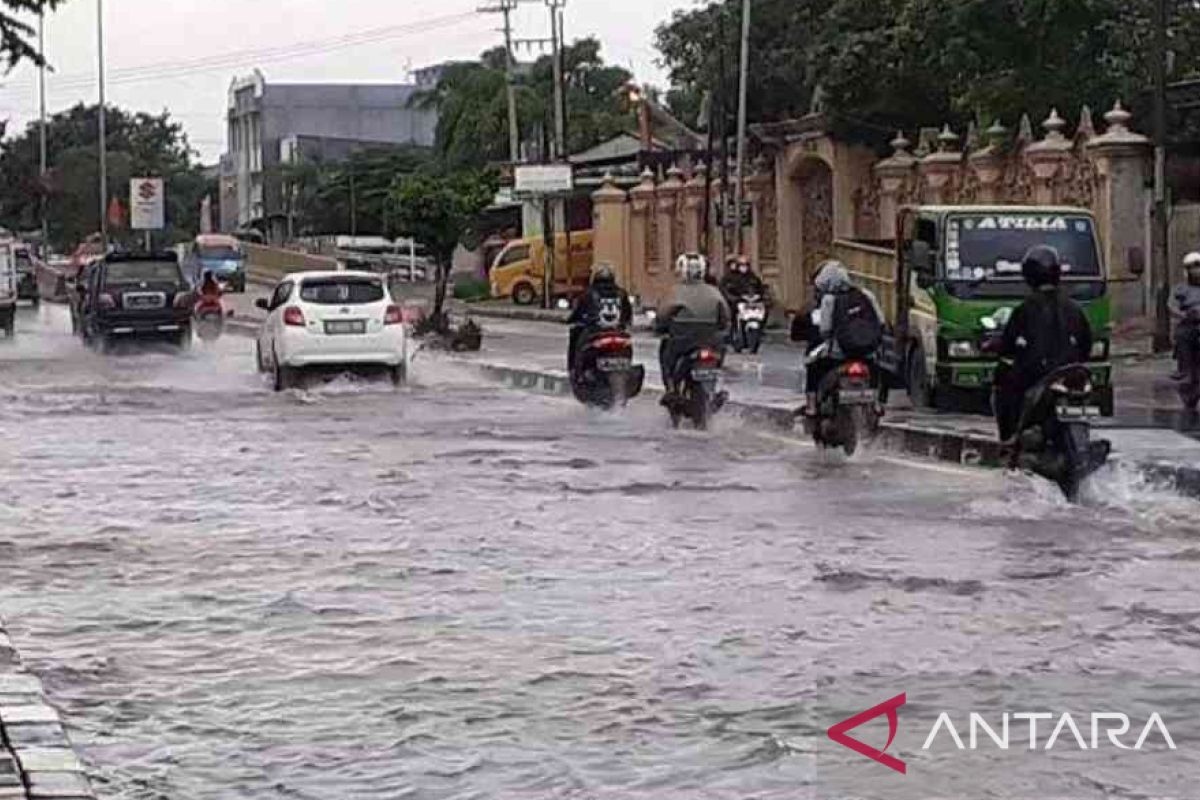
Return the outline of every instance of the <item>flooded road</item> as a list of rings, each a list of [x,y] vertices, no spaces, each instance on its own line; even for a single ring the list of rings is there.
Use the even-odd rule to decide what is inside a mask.
[[[0,611],[31,669],[44,681],[105,798],[792,798],[836,796],[820,788],[814,749],[831,722],[809,712],[829,682],[862,675],[886,682],[924,675],[1029,677],[1122,674],[1140,677],[1195,674],[1200,663],[1199,506],[1117,474],[1102,475],[1087,508],[1069,508],[1048,489],[1021,478],[908,463],[868,453],[850,463],[726,419],[709,435],[672,432],[651,400],[613,416],[591,413],[568,401],[499,390],[455,365],[419,358],[409,390],[341,381],[310,391],[276,395],[254,371],[251,341],[233,336],[182,355],[153,349],[102,358],[72,340],[62,308],[21,315],[19,341],[0,343]],[[1099,777],[1066,797],[1112,797]],[[975,797],[1027,797],[990,784]],[[1197,774],[1196,750],[1175,768]],[[1052,769],[1034,760],[1027,777]]]

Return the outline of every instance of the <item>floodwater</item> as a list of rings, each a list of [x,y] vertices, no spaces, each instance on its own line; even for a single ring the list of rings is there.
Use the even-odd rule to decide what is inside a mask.
[[[1101,476],[1086,508],[1069,507],[1048,488],[1025,478],[903,462],[870,452],[848,461],[725,419],[710,433],[673,432],[651,400],[609,416],[564,400],[517,393],[479,382],[467,368],[418,357],[409,389],[348,381],[276,395],[254,371],[251,341],[234,335],[183,354],[152,348],[107,357],[88,352],[70,336],[62,308],[21,313],[18,341],[0,343],[0,609],[29,667],[44,681],[103,798],[794,798],[835,796],[817,780],[816,744],[831,723],[808,713],[823,684],[847,676],[1034,676],[1195,674],[1200,661],[1196,583],[1199,505],[1115,472]],[[1074,797],[1105,797],[1103,783],[1082,783]],[[975,797],[1010,797],[1000,784],[979,787]]]

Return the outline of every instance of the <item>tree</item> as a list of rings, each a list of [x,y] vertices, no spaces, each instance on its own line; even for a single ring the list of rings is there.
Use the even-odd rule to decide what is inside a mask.
[[[1149,46],[1153,0],[755,0],[752,33],[749,107],[752,120],[769,121],[805,114],[819,85],[826,111],[835,125],[883,141],[898,128],[908,129],[974,120],[989,126],[998,117],[1012,126],[1022,114],[1043,115],[1053,106],[1065,111],[1085,104],[1104,109],[1119,97],[1131,103],[1151,85]],[[736,75],[741,0],[725,0],[676,15],[656,31],[656,42],[671,76],[671,107],[685,116],[705,91],[722,88],[729,99]],[[1177,3],[1171,33],[1177,78],[1200,71],[1200,6],[1192,2]],[[727,64],[722,82],[721,55]]]
[[[96,199],[98,180],[98,107],[78,105],[47,120],[47,145],[50,167],[46,182],[41,179],[39,155],[39,123],[33,121],[20,136],[0,143],[0,224],[15,230],[36,228],[39,224],[43,198],[46,203],[52,243],[68,248],[99,228],[99,208]],[[192,160],[192,153],[180,124],[172,120],[167,113],[156,115],[109,108],[106,113],[108,157],[108,193],[128,204],[129,179],[141,176],[163,177],[166,182],[167,241],[194,236],[199,226],[199,206],[206,194],[216,196],[216,186]],[[119,240],[121,231],[113,233]]]
[[[272,168],[272,179],[278,181],[285,213],[289,216],[293,233],[303,235],[342,234],[352,230],[365,235],[383,235],[388,228],[388,195],[397,176],[411,173],[430,162],[432,153],[424,148],[387,146],[355,151],[344,161],[336,162],[305,158]]]
[[[400,177],[389,192],[390,217],[395,233],[415,239],[427,247],[437,266],[437,282],[432,320],[437,329],[444,332],[448,329],[444,308],[448,278],[456,248],[475,223],[480,214],[494,199],[499,184],[496,175],[486,172],[461,171],[447,174],[417,173]]]
[[[6,63],[9,70],[15,67],[23,60],[29,60],[37,64],[42,64],[42,58],[33,39],[36,29],[19,14],[37,15],[46,11],[53,11],[66,0],[1,0],[0,5],[0,58]]]
[[[414,97],[415,105],[439,111],[435,148],[440,159],[449,169],[477,169],[509,159],[505,59],[503,47],[485,52],[478,61],[448,65],[437,86]],[[633,78],[627,70],[604,64],[599,41],[588,37],[563,48],[567,109],[568,152],[578,152],[602,141],[631,126],[630,117],[618,90]],[[516,96],[522,142],[539,142],[546,131],[553,131],[553,64],[550,56],[542,56],[518,77]]]

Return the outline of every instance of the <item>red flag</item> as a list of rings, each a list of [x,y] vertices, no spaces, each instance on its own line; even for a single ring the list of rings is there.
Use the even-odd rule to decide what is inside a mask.
[[[108,224],[110,228],[117,229],[123,229],[126,225],[126,212],[124,207],[118,198],[114,196],[110,201],[107,212]]]

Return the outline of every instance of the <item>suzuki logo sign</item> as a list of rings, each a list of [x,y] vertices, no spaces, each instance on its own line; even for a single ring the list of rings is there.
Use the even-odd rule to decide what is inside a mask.
[[[131,228],[135,230],[160,230],[165,227],[164,181],[160,178],[133,178],[130,183]]]
[[[885,752],[894,740],[898,732],[898,718],[897,709],[906,704],[906,693],[902,693],[888,700],[838,723],[828,729],[827,735],[833,741],[902,774],[906,774],[906,763],[890,755]],[[889,727],[889,735],[886,743],[882,749],[877,749],[847,735],[848,732],[882,715],[886,715]]]

